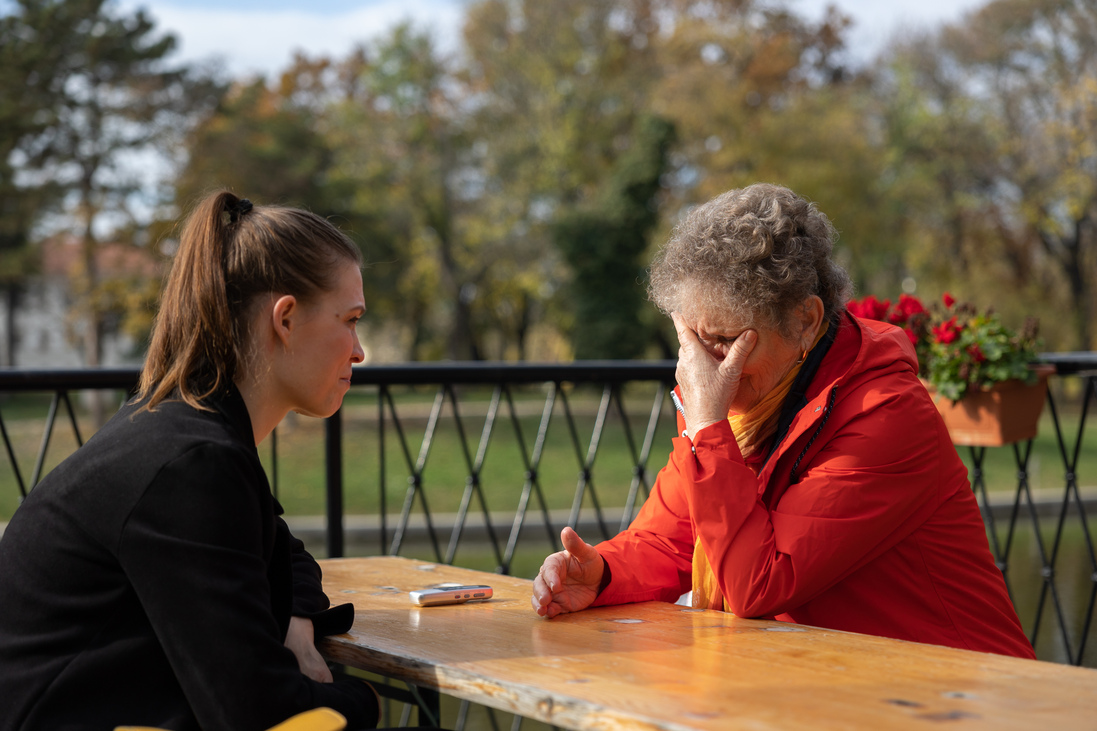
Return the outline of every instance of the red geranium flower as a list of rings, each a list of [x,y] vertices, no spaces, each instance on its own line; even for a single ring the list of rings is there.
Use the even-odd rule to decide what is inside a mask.
[[[892,323],[900,326],[909,321],[912,316],[927,312],[922,303],[918,298],[905,294],[901,294],[895,307],[888,316],[888,321]]]
[[[952,343],[959,337],[961,331],[961,327],[958,323],[955,316],[931,328],[936,342],[945,345]]]
[[[880,301],[874,295],[869,295],[858,301],[852,301],[848,303],[847,310],[855,316],[864,319],[879,320],[883,320],[891,304],[889,300]]]
[[[857,317],[887,322],[902,329],[913,344],[918,361],[919,375],[940,394],[956,402],[970,389],[986,389],[1001,381],[1017,379],[1033,382],[1035,377],[1029,363],[1036,361],[1038,343],[1035,323],[1018,334],[1004,326],[991,309],[981,313],[968,303],[959,303],[950,293],[946,292],[927,309],[917,297],[901,293],[894,306],[871,295],[849,303],[848,311]]]

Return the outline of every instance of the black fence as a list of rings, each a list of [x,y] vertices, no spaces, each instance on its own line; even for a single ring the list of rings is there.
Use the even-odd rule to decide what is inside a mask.
[[[558,550],[559,529],[573,525],[592,543],[612,536],[630,523],[666,458],[675,418],[668,392],[674,377],[674,361],[543,364],[460,363],[372,366],[355,369],[351,394],[340,413],[326,420],[314,446],[322,452],[313,487],[324,492],[316,516],[288,513],[295,532],[311,536],[320,552],[334,558],[352,553],[397,554],[530,576],[547,552]],[[1040,438],[995,449],[961,447],[986,521],[991,547],[1009,585],[1019,615],[1041,659],[1097,667],[1097,654],[1087,645],[1097,598],[1097,561],[1088,514],[1097,504],[1097,437],[1086,435],[1087,416],[1096,396],[1097,352],[1046,355],[1059,371],[1052,379]],[[67,423],[69,449],[83,443],[76,392],[111,393],[120,401],[137,381],[137,369],[0,371],[0,431],[16,491],[25,497],[64,448],[51,444]],[[40,394],[44,426],[31,469],[9,433],[11,423],[31,409],[14,395]],[[284,487],[289,437],[281,426],[263,451],[276,495]],[[987,489],[1001,474],[1008,470],[1008,489]],[[1038,469],[1043,488],[1032,485]]]

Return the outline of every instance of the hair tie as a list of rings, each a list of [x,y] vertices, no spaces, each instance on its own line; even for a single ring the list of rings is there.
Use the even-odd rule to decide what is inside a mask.
[[[228,211],[230,218],[230,223],[236,223],[241,216],[252,210],[253,204],[247,199],[239,199],[236,204],[229,207]]]

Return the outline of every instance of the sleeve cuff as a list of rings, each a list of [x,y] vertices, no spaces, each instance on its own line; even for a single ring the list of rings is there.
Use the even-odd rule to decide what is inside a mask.
[[[355,613],[353,604],[347,603],[316,612],[297,615],[313,620],[314,637],[319,638],[348,632],[353,624]]]
[[[609,561],[603,556],[603,561],[604,569],[597,592],[597,595],[601,595],[604,590],[608,587],[612,580],[612,574]]]

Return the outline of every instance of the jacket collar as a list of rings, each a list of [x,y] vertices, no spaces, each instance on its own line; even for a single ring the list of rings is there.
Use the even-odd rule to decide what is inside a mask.
[[[209,397],[205,403],[218,412],[238,434],[242,441],[254,447],[255,438],[251,420],[246,404],[241,394],[234,384],[229,384],[228,387]]]
[[[805,403],[793,416],[790,425],[783,438],[771,448],[770,456],[759,474],[760,482],[767,485],[773,481],[773,471],[783,455],[809,430],[814,430],[835,402],[831,397],[833,390],[849,388],[863,379],[894,371],[907,370],[917,373],[917,357],[907,335],[900,329],[887,323],[861,320],[846,312],[841,315],[834,342],[824,356],[805,392]]]
[[[845,312],[843,316],[833,352],[823,362],[808,392],[808,398],[814,401],[828,389],[861,377],[872,377],[884,373],[908,370],[914,374],[918,373],[918,362],[914,348],[905,332],[893,325],[875,320],[863,320]]]

